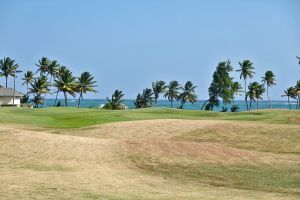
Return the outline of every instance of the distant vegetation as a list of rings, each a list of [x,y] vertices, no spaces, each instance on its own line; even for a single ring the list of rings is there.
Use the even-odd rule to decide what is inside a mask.
[[[228,105],[231,104],[230,111],[237,112],[239,108],[234,99],[243,92],[247,110],[251,110],[254,102],[256,105],[256,109],[259,109],[259,101],[263,99],[265,92],[268,98],[270,108],[272,108],[272,103],[269,94],[269,89],[276,84],[275,74],[269,69],[262,78],[261,83],[257,82],[247,82],[255,76],[255,68],[253,63],[249,60],[245,60],[239,63],[240,68],[235,71],[240,73],[240,79],[243,79],[244,87],[232,77],[233,67],[230,60],[219,62],[213,75],[213,79],[208,89],[209,98],[204,103],[201,108],[207,110],[214,110],[215,107],[219,107],[221,101],[223,105],[221,111],[225,112],[229,110]],[[55,102],[53,106],[57,106],[57,98],[59,93],[63,93],[65,102],[64,106],[68,107],[68,96],[75,98],[78,94],[78,102],[77,107],[79,108],[84,95],[88,92],[95,92],[96,82],[94,77],[88,72],[84,72],[78,77],[74,76],[72,72],[68,67],[61,65],[55,60],[50,60],[44,56],[36,63],[37,68],[36,72],[26,71],[22,77],[23,83],[22,85],[26,85],[26,94],[23,98],[23,102],[28,103],[32,102],[35,108],[42,107],[44,103],[47,94],[55,94],[56,98]],[[184,109],[185,102],[195,103],[198,97],[195,91],[196,86],[189,80],[183,85],[179,84],[176,80],[170,81],[168,85],[163,79],[152,83],[152,88],[146,88],[135,97],[134,104],[137,109],[150,107],[157,102],[161,94],[170,101],[170,107],[172,108],[175,101],[180,102],[178,109]],[[0,76],[5,77],[5,87],[8,88],[7,81],[9,77],[13,77],[14,81],[13,88],[15,92],[15,81],[17,74],[23,72],[19,70],[19,66],[12,58],[6,57],[0,60]],[[126,109],[126,105],[122,104],[124,93],[120,90],[115,90],[111,98],[107,98],[107,103],[102,108],[115,110],[120,109]],[[287,88],[282,96],[287,98],[291,110],[290,100],[296,100],[296,109],[300,109],[300,80],[298,80],[295,85]]]

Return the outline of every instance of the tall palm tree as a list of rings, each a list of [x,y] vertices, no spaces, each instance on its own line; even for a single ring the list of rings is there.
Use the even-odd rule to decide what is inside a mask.
[[[14,79],[13,84],[13,105],[16,105],[14,104],[15,102],[15,81],[17,77],[17,73],[21,73],[23,71],[19,70],[18,71],[19,65],[17,64],[16,63],[13,67],[13,74],[12,75]]]
[[[269,91],[269,87],[273,87],[271,86],[276,85],[275,80],[276,82],[275,77],[275,76],[272,71],[270,71],[270,70],[266,72],[264,77],[262,77],[262,81],[264,85],[267,85],[267,96],[269,101],[269,105],[271,109],[272,107],[272,106],[268,91]]]
[[[300,80],[298,80],[295,87],[295,91],[297,98],[297,109],[300,109]]]
[[[197,100],[197,95],[195,93],[195,88],[198,86],[194,86],[192,82],[191,81],[187,81],[185,85],[183,86],[185,87],[181,87],[182,91],[183,92],[179,94],[179,97],[181,104],[179,108],[182,109],[183,109],[183,105],[188,101],[192,103],[192,104],[196,102]]]
[[[297,99],[296,91],[294,87],[289,87],[288,89],[284,91],[285,94],[280,96],[284,97],[288,97],[289,110],[290,108],[291,110],[290,98],[295,99]]]
[[[4,57],[4,58],[0,60],[0,67],[1,73],[0,71],[0,76],[4,76],[5,77],[6,87],[7,89],[7,81],[9,76],[10,76],[14,77],[15,73],[15,69],[18,68],[18,64],[15,63],[15,60],[12,59],[8,57]]]
[[[25,82],[22,83],[22,85],[26,84],[27,88],[27,95],[28,97],[29,88],[29,84],[32,83],[33,83],[34,79],[34,73],[32,71],[28,70],[25,74],[24,72],[24,77],[21,79]]]
[[[240,79],[244,79],[245,96],[246,107],[247,105],[247,110],[249,109],[248,105],[247,96],[247,78],[253,78],[253,77],[255,73],[253,70],[255,69],[252,62],[248,60],[244,60],[241,64],[241,62],[239,62],[240,67],[241,68],[235,71],[240,72]]]
[[[35,65],[39,68],[38,69],[36,72],[37,74],[39,71],[40,75],[49,73],[48,72],[48,67],[50,63],[50,61],[47,57],[43,57],[37,62],[39,63]]]
[[[116,110],[121,108],[121,104],[123,101],[124,94],[123,93],[121,90],[115,90],[113,94],[112,93],[112,98],[110,99],[107,97],[106,96],[108,103],[109,101],[108,105],[109,105],[108,107],[113,110]]]
[[[65,103],[66,108],[68,106],[67,99],[67,94],[69,94],[74,97],[76,96],[77,86],[76,81],[75,83],[76,79],[72,74],[72,73],[69,69],[65,68],[62,70],[61,75],[60,73],[57,79],[56,79],[54,84],[57,89],[59,89],[56,91],[62,91],[64,95]]]
[[[232,100],[234,105],[235,101],[235,95],[239,95],[239,93],[241,93],[243,88],[242,87],[240,83],[238,82],[233,82],[232,87],[231,85],[231,89],[233,94],[233,99]]]
[[[59,64],[56,60],[49,62],[47,69],[46,68],[47,75],[50,75],[50,81],[48,82],[52,83],[52,79],[57,76],[57,73],[58,75],[60,65]]]
[[[165,92],[166,86],[165,87],[165,82],[161,80],[160,81],[152,82],[152,88],[154,95],[155,104],[156,104],[159,97],[159,94]]]
[[[180,86],[178,82],[179,81],[174,80],[170,82],[166,89],[166,91],[164,95],[165,98],[166,96],[171,103],[171,108],[173,107],[173,103],[174,99],[177,100],[178,100],[179,96],[179,92]]]
[[[94,82],[94,77],[88,72],[83,72],[80,77],[77,78],[77,91],[79,94],[78,105],[78,109],[80,106],[80,102],[82,98],[83,100],[83,93],[86,94],[88,92],[98,92],[93,88],[97,86],[95,84],[96,82],[95,80]]]
[[[56,96],[54,104],[54,108],[56,106],[58,94],[60,91],[56,84],[55,85],[55,80],[58,79],[59,79],[59,78],[64,71],[68,69],[67,68],[66,66],[59,66],[58,69],[58,73],[53,77],[55,78],[54,83],[55,88],[56,86],[56,92],[55,90]]]

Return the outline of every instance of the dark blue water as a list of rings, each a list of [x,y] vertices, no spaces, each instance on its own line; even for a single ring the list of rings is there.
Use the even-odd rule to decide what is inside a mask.
[[[102,105],[108,102],[107,101],[106,99],[84,99],[81,103],[81,107],[88,108],[97,108]],[[205,102],[201,100],[193,104],[189,103],[184,104],[184,109],[191,110],[200,110],[202,106]],[[273,101],[272,104],[272,108],[277,109],[288,109],[289,107],[287,101]],[[158,100],[157,104],[154,104],[153,107],[170,107],[170,102],[167,100]],[[268,109],[270,104],[266,101],[260,101],[259,104],[259,109]],[[133,101],[134,100],[124,100],[123,103],[130,109],[135,108]],[[247,110],[246,109],[245,102],[243,101],[236,101],[236,104],[240,107],[239,111]],[[48,99],[45,102],[45,106],[43,107],[53,107],[55,99]],[[76,107],[78,102],[78,100],[72,99],[68,101],[68,106],[71,107]],[[175,108],[179,106],[181,104],[178,102],[173,102],[173,107]],[[296,102],[291,102],[291,105],[294,110],[296,106]],[[221,110],[222,106],[222,104],[220,104],[220,106],[215,108],[216,112],[217,111]],[[252,105],[252,109],[256,109],[256,104],[255,101]],[[64,106],[64,100],[62,99],[57,100],[60,101],[62,106]],[[231,104],[227,104],[228,110],[229,112],[230,110]]]

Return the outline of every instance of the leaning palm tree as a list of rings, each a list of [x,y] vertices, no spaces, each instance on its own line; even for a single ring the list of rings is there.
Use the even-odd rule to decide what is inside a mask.
[[[0,60],[0,76],[4,76],[5,77],[6,89],[7,87],[7,81],[9,76],[15,77],[14,76],[15,72],[14,69],[18,67],[18,66],[19,65],[14,62],[16,61],[8,57],[4,57],[4,58]]]
[[[267,86],[267,96],[269,101],[269,105],[271,109],[272,107],[272,106],[268,91],[269,91],[269,87],[273,87],[271,86],[276,85],[275,80],[275,76],[272,71],[270,71],[270,70],[266,72],[264,77],[262,77],[262,80],[263,84]]]
[[[188,101],[193,104],[194,103],[197,101],[197,95],[195,93],[195,88],[198,86],[194,86],[192,82],[191,81],[187,81],[185,85],[183,86],[185,87],[181,87],[182,91],[183,92],[179,94],[179,98],[181,103],[179,108],[182,109],[183,109],[183,105]]]
[[[67,94],[69,94],[74,97],[76,96],[77,86],[76,81],[75,83],[76,79],[72,74],[72,73],[69,69],[65,68],[62,70],[58,77],[55,81],[54,86],[57,88],[57,92],[61,91],[62,93],[63,91],[65,101],[65,105],[66,107],[68,106],[67,99]]]
[[[166,96],[171,103],[171,109],[173,106],[173,102],[174,100],[178,100],[179,96],[179,92],[180,86],[178,82],[179,81],[174,80],[170,82],[166,89],[166,91],[164,95],[165,98]]]
[[[78,106],[79,109],[80,105],[81,99],[83,99],[83,93],[86,94],[88,92],[96,92],[98,91],[94,90],[94,87],[96,87],[95,83],[97,82],[95,80],[94,82],[94,77],[88,72],[83,72],[80,77],[77,78],[77,92],[79,93]]]
[[[235,71],[240,72],[240,79],[244,78],[245,96],[245,100],[247,108],[247,110],[249,109],[248,105],[247,96],[247,78],[253,78],[253,77],[255,73],[255,72],[252,71],[256,68],[253,67],[253,63],[252,62],[248,60],[245,60],[241,63],[240,61],[239,64],[241,68]]]
[[[147,88],[145,89],[144,89],[142,94],[139,93],[137,96],[135,101],[134,102],[134,103],[137,109],[138,108],[144,108],[151,107],[154,101],[154,97],[153,96],[154,94],[152,90],[153,89]]]
[[[166,86],[165,87],[165,82],[161,80],[160,81],[152,82],[152,88],[154,95],[155,100],[154,98],[155,105],[156,104],[159,97],[159,94],[165,92]]]
[[[235,104],[235,96],[240,94],[241,93],[243,88],[242,87],[240,83],[238,82],[233,82],[233,83],[231,87],[231,88],[233,95],[233,100],[232,98],[233,104]]]
[[[249,90],[247,94],[250,100],[250,109],[251,111],[252,101],[256,102],[256,106],[258,110],[259,100],[263,99],[262,98],[262,96],[265,91],[264,87],[262,86],[264,85],[262,85],[257,82],[252,82],[254,83],[250,83],[248,87]]]
[[[33,83],[34,79],[34,73],[32,71],[28,70],[25,74],[24,72],[24,77],[22,79],[24,82],[21,84],[24,85],[26,84],[27,88],[27,95],[28,97],[29,88],[29,84],[32,83]]]
[[[65,66],[59,66],[58,69],[58,73],[53,77],[55,78],[53,86],[57,87],[56,88],[56,91],[53,93],[56,93],[56,99],[55,97],[54,107],[56,106],[58,94],[60,91],[56,84],[55,85],[55,80],[59,79],[60,75],[66,70],[67,70],[67,67]]]
[[[284,97],[288,97],[289,110],[290,108],[291,110],[290,98],[295,99],[297,99],[296,91],[294,87],[289,87],[288,89],[284,91],[285,94],[280,96]]]
[[[39,68],[38,69],[36,72],[37,74],[39,71],[40,75],[49,73],[48,72],[48,68],[50,61],[47,57],[43,57],[37,62],[39,63],[35,65]]]
[[[110,99],[107,97],[106,97],[108,102],[105,106],[106,109],[117,110],[124,109],[124,105],[123,107],[122,104],[124,95],[122,91],[120,90],[115,90],[113,94],[112,95],[111,99]]]

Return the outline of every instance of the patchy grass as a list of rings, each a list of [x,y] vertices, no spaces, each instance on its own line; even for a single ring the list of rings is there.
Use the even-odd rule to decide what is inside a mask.
[[[299,121],[295,120],[300,115],[300,111],[278,110],[263,110],[247,112],[233,113],[225,113],[194,110],[182,110],[162,108],[137,109],[122,111],[114,111],[84,108],[79,109],[75,108],[49,108],[39,109],[17,108],[0,108],[0,123],[16,124],[23,125],[28,125],[47,128],[77,128],[106,123],[137,120],[156,119],[210,119],[248,121],[259,121],[269,123],[292,124],[299,124]]]

